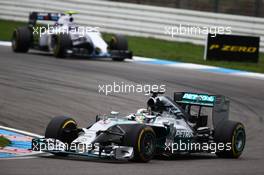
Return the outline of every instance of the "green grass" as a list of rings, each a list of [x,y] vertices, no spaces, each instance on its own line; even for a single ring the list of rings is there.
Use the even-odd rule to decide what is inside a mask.
[[[249,71],[256,72],[260,72],[264,73],[264,55],[262,52],[260,55],[259,63],[232,62],[224,61],[207,61],[203,60],[204,48],[203,46],[196,45],[189,43],[184,43],[168,41],[161,40],[152,38],[148,38],[136,37],[128,36],[129,48],[133,51],[134,55],[161,59],[193,63],[223,67]],[[19,22],[0,20],[0,40],[10,40],[12,32],[16,27],[25,25],[25,23]],[[103,35],[106,40],[110,39],[111,34],[105,34]]]
[[[25,25],[25,23],[21,22],[17,22],[2,20],[0,20],[0,40],[5,41],[9,41],[11,39],[13,30],[18,27],[21,26]]]
[[[206,61],[203,59],[204,53],[204,47],[199,45],[195,45],[190,43],[183,43],[170,41],[166,41],[152,38],[132,37],[128,36],[129,44],[130,49],[133,51],[134,55],[147,57],[163,59],[184,62],[193,63],[216,66],[235,69],[250,71],[255,72],[264,72],[264,55],[262,52],[260,55],[259,63],[234,62],[224,61]],[[106,38],[110,38],[110,34],[104,34]]]
[[[2,136],[0,136],[0,147],[4,147],[10,144],[12,142],[6,138]]]

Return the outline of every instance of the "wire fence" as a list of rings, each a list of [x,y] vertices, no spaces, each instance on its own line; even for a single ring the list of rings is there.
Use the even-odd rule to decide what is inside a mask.
[[[264,0],[109,0],[111,1],[126,2],[140,4],[168,7],[186,9],[202,11],[206,11],[219,13],[223,13],[240,15],[251,16],[260,17],[264,17]]]

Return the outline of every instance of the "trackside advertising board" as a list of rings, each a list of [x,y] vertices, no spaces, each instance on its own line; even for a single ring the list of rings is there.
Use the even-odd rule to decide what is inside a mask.
[[[216,36],[214,35],[208,34],[207,42],[206,43],[204,59],[207,60],[225,60],[229,61],[250,62],[258,62],[259,56],[259,49],[260,37],[247,36],[231,35],[217,34]]]

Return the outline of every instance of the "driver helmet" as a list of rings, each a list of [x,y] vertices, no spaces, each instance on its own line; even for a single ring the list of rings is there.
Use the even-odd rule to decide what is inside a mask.
[[[59,25],[73,25],[73,23],[74,19],[72,15],[67,15],[69,14],[61,16],[57,22]]]
[[[155,98],[151,97],[148,101],[147,103],[148,109],[149,109],[154,112],[161,112],[164,106],[164,102],[159,98]]]

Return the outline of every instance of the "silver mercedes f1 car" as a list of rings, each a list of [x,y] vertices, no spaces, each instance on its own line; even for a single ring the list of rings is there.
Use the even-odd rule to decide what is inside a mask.
[[[90,58],[111,58],[116,61],[122,61],[126,58],[132,59],[132,52],[128,50],[128,43],[126,37],[122,35],[114,35],[108,43],[103,38],[100,32],[98,27],[80,26],[74,23],[73,15],[76,12],[69,11],[65,13],[54,13],[34,12],[30,13],[29,18],[28,26],[20,27],[14,30],[12,37],[12,48],[14,52],[26,52],[30,49],[34,49],[48,52],[53,53],[55,57],[62,58],[73,55],[82,56]],[[44,25],[37,24],[37,21],[41,21],[48,24]],[[55,22],[50,25],[48,21]]]
[[[113,112],[106,116],[96,116],[96,121],[92,125],[85,128],[79,128],[75,120],[67,116],[54,117],[47,126],[45,134],[45,138],[32,139],[32,151],[42,151],[61,156],[73,155],[108,159],[127,160],[131,160],[141,162],[148,162],[155,156],[175,156],[183,154],[200,153],[213,153],[220,157],[227,158],[238,158],[242,153],[245,146],[246,136],[245,130],[242,123],[229,120],[229,101],[223,96],[184,92],[175,92],[173,100],[166,96],[161,96],[159,92],[152,92],[152,96],[147,100],[147,107],[137,110],[137,112],[122,116],[117,112]]]

